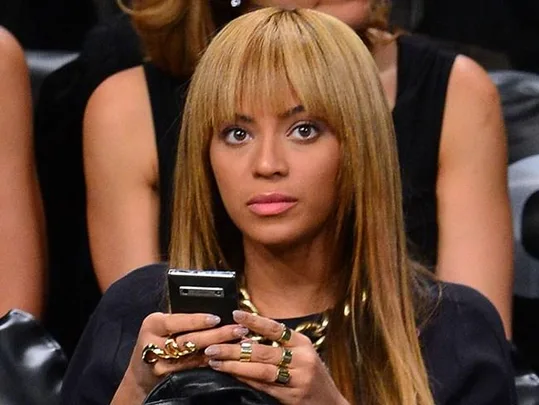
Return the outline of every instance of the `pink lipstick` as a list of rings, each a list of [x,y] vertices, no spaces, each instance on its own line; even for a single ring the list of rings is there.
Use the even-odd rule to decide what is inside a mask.
[[[287,211],[297,204],[297,199],[293,197],[277,193],[269,193],[256,196],[248,201],[247,205],[250,210],[257,215],[262,216],[273,216],[281,214]]]

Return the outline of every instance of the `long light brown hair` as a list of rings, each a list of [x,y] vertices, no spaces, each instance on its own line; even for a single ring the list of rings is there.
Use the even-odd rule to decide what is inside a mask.
[[[390,405],[429,405],[433,402],[417,336],[417,322],[428,302],[418,274],[407,258],[402,209],[400,180],[392,119],[374,62],[367,48],[353,30],[335,18],[310,10],[286,11],[268,7],[243,16],[230,23],[218,34],[201,59],[192,79],[184,113],[178,150],[170,257],[171,266],[181,268],[231,268],[241,271],[244,263],[241,235],[224,209],[209,162],[209,143],[224,122],[232,122],[240,106],[265,104],[265,108],[281,111],[285,105],[283,85],[292,91],[309,115],[323,119],[338,137],[341,146],[342,164],[339,175],[339,198],[336,221],[337,241],[343,248],[337,274],[340,296],[331,313],[325,358],[337,387],[351,403]],[[346,301],[351,305],[351,316],[343,316]],[[368,298],[364,304],[361,298],[365,291]]]
[[[201,55],[218,29],[246,10],[246,0],[241,7],[236,8],[230,7],[230,0],[117,0],[120,7],[131,16],[132,22],[141,40],[147,58],[161,68],[177,76],[191,75]],[[382,30],[388,30],[388,20],[390,9],[390,0],[370,0],[370,11],[358,33],[369,47],[373,43],[373,38],[369,33],[369,29],[374,28]]]

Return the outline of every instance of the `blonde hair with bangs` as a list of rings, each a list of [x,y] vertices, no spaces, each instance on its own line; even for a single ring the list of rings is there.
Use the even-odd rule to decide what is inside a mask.
[[[341,142],[342,165],[339,177],[340,197],[336,223],[339,246],[345,246],[337,276],[341,294],[332,312],[324,357],[338,388],[352,404],[431,405],[433,401],[418,341],[416,319],[421,313],[422,296],[417,274],[407,258],[402,210],[401,189],[392,118],[378,76],[377,68],[368,50],[354,31],[336,18],[311,10],[286,10],[266,8],[242,16],[230,23],[218,34],[201,59],[192,80],[184,112],[178,151],[170,260],[172,267],[201,269],[223,267],[243,270],[242,237],[224,210],[209,162],[209,142],[224,123],[232,121],[240,105],[260,105],[260,100],[267,100],[267,109],[282,110],[290,89],[309,115],[325,120]],[[351,316],[343,316],[346,301],[351,305]],[[365,304],[361,297],[365,291],[368,297]]]
[[[245,10],[246,4],[236,8],[230,7],[230,0],[115,0],[120,8],[131,17],[132,22],[141,40],[147,58],[161,68],[177,76],[191,75],[200,57],[215,33],[220,27],[237,17]],[[368,31],[372,28],[387,31],[391,0],[370,0],[370,11],[364,23],[358,33],[369,47],[375,39]]]

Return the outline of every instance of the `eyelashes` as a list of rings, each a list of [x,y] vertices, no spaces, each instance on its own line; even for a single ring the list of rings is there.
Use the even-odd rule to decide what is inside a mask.
[[[314,140],[321,136],[327,127],[323,123],[316,121],[301,121],[292,125],[284,134],[289,138],[295,141],[302,142],[309,142]],[[246,143],[253,139],[254,137],[253,133],[247,129],[239,125],[233,125],[227,127],[219,133],[219,137],[226,143],[232,145],[241,145]]]

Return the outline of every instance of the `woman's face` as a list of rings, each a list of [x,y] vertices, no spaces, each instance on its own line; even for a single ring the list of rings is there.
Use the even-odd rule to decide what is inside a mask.
[[[210,146],[210,161],[220,194],[227,212],[246,240],[268,246],[285,247],[313,240],[329,231],[328,223],[337,206],[337,178],[341,159],[339,142],[325,123],[308,116],[299,103],[291,96],[287,109],[272,114],[260,108],[245,108],[238,112],[236,121],[226,124],[213,136]]]
[[[317,10],[328,14],[338,18],[350,26],[355,29],[359,28],[365,20],[368,13],[371,0],[251,0],[248,4],[255,8],[272,6],[276,6],[286,8],[308,8]]]

